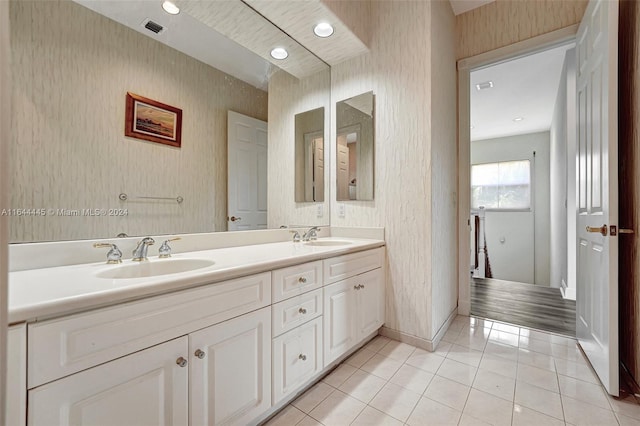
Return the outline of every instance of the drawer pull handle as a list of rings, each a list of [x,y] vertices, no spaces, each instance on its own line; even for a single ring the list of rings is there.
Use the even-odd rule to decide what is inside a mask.
[[[300,354],[299,357],[300,360],[305,361],[306,361],[307,358],[306,355],[302,354]]]
[[[307,313],[307,310],[304,308],[300,308],[298,312],[301,314],[303,314],[303,315]]]
[[[298,282],[303,284],[307,282],[307,281],[306,277],[300,277],[298,280]]]
[[[180,357],[176,360],[176,364],[180,366],[181,367],[185,367],[187,364],[188,363],[186,359],[182,357]]]
[[[194,354],[197,358],[202,359],[205,357],[205,352],[199,349],[197,349]]]

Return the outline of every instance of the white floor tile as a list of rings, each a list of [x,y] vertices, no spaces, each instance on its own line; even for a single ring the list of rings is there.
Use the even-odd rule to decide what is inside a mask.
[[[379,354],[402,362],[405,362],[414,351],[416,348],[408,344],[392,340],[386,344],[383,348],[378,351]]]
[[[556,373],[551,371],[542,369],[524,364],[518,364],[517,380],[525,382],[538,387],[558,393],[559,393],[558,381]]]
[[[584,425],[614,426],[618,424],[617,420],[612,410],[606,410],[568,397],[562,396],[562,401],[564,412],[566,422],[577,426]]]
[[[366,405],[360,401],[336,389],[323,401],[308,414],[322,424],[334,426],[349,425],[362,411]]]
[[[611,406],[614,411],[628,417],[630,417],[640,421],[640,406],[636,398],[632,395],[625,395],[624,397],[618,398],[607,396],[607,398]]]
[[[359,368],[365,363],[372,357],[377,353],[366,348],[363,348],[358,351],[349,357],[345,362],[350,365],[355,366],[353,367]]]
[[[335,388],[337,388],[349,378],[349,377],[358,369],[350,365],[343,363],[336,368],[328,375],[324,377],[322,381],[326,383]]]
[[[471,389],[468,400],[463,412],[473,417],[496,426],[511,425],[513,403],[475,389]]]
[[[369,406],[367,406],[351,425],[354,426],[402,426],[404,423],[396,419]]]
[[[517,361],[518,355],[518,348],[509,345],[505,345],[489,341],[486,346],[484,351],[485,355],[486,353],[513,361]]]
[[[512,426],[563,426],[565,425],[564,421],[546,415],[539,412],[517,404],[514,405]]]
[[[306,416],[306,417],[301,420],[296,426],[324,426],[316,420],[311,417],[307,415]]]
[[[528,350],[529,349],[519,348],[518,362],[524,364],[551,371],[556,371],[554,359],[552,356],[545,354]]]
[[[493,355],[485,353],[482,358],[479,367],[482,370],[488,371],[508,377],[515,378],[517,373],[517,363],[513,361]]]
[[[479,419],[473,417],[466,413],[463,413],[458,424],[458,426],[492,426],[491,424],[483,421]]]
[[[480,369],[477,373],[474,381],[472,387],[509,401],[513,401],[515,385],[515,379],[504,376],[488,371]]]
[[[434,376],[433,374],[406,364],[402,366],[390,380],[390,382],[401,386],[407,389],[415,392],[421,394],[424,392]]]
[[[369,404],[371,406],[401,421],[405,422],[415,407],[421,395],[399,386],[392,383],[387,383],[379,393],[374,398]]]
[[[482,352],[471,348],[457,345],[452,345],[446,357],[449,359],[475,367],[478,367],[482,358]]]
[[[452,343],[444,341],[440,341],[437,346],[434,352],[432,352],[436,355],[439,355],[445,358],[449,351],[452,346]]]
[[[519,347],[524,349],[549,355],[552,355],[552,343],[543,341],[542,340],[532,339],[528,337],[520,336],[519,341]]]
[[[402,365],[402,362],[376,354],[368,361],[361,367],[361,369],[384,379],[389,380],[397,371]]]
[[[602,387],[602,386],[585,382],[580,380],[565,376],[559,375],[558,377],[561,394],[586,403],[595,405],[601,408],[608,409],[610,408],[608,399]]]
[[[458,411],[427,398],[421,398],[407,421],[407,424],[413,426],[436,425],[457,425],[462,413]]]
[[[581,351],[576,345],[570,346],[569,345],[557,344],[552,343],[552,354],[555,358],[559,358],[582,364],[586,364],[586,361],[583,356]]]
[[[330,394],[334,391],[334,388],[330,386],[323,382],[320,382],[308,390],[302,395],[295,400],[292,404],[297,408],[307,414],[321,402]]]
[[[560,420],[564,420],[562,403],[560,394],[531,385],[525,382],[518,381],[516,385],[515,398],[515,403],[528,408]]]
[[[518,347],[519,343],[519,335],[510,333],[509,332],[492,329],[492,330],[489,336],[489,340],[494,342],[512,346]]]
[[[459,335],[453,343],[460,346],[468,347],[473,349],[482,351],[484,348],[488,339],[491,330],[486,328],[478,327],[465,330],[464,328]]]
[[[474,317],[470,317],[469,320],[469,325],[473,327],[478,327],[491,328],[495,322],[488,320]]]
[[[492,327],[492,331],[496,331],[494,330],[506,332],[513,334],[519,335],[520,331],[520,327],[512,325],[495,322],[494,323]]]
[[[471,386],[475,377],[477,370],[475,367],[455,361],[450,359],[446,359],[438,370],[437,375],[444,377],[465,385]]]
[[[615,413],[620,425],[623,426],[640,426],[640,420],[620,414],[621,413]]]
[[[375,352],[377,352],[385,346],[392,339],[390,339],[381,335],[377,336],[364,346],[365,349]]]
[[[338,388],[339,390],[367,404],[383,387],[386,383],[386,381],[376,376],[361,370],[358,370]]]
[[[424,393],[423,396],[450,407],[457,410],[462,411],[464,407],[471,388],[470,387],[448,379],[439,376],[435,376]]]
[[[588,365],[569,361],[563,359],[555,358],[555,362],[557,373],[561,375],[567,376],[584,381],[595,384],[600,384],[599,380],[595,374]]]
[[[442,338],[442,341],[448,342],[452,343],[456,341],[456,340],[460,334],[461,329],[453,329],[449,328],[445,333]]]
[[[265,426],[287,426],[294,425],[301,421],[307,415],[290,404],[279,413],[265,424]]]
[[[441,365],[444,362],[445,358],[441,356],[434,353],[417,348],[407,360],[406,363],[407,364],[428,372],[435,373]]]

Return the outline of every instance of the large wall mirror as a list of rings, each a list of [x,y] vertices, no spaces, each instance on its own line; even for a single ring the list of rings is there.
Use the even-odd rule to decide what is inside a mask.
[[[295,202],[324,202],[325,173],[324,160],[325,145],[324,132],[324,108],[319,108],[301,113],[295,115]]]
[[[295,209],[279,209],[276,219],[270,219],[271,193],[280,191],[281,182],[292,179],[294,165],[290,158],[277,158],[280,147],[294,148],[294,118],[303,99],[305,111],[330,106],[330,67],[239,0],[218,2],[176,1],[182,9],[176,16],[164,12],[161,0],[10,0],[13,91],[11,162],[11,205],[16,213],[10,219],[10,241],[25,242],[109,238],[122,234],[134,236],[225,231],[231,229],[259,229],[291,224],[308,225],[328,225],[328,216],[299,216]],[[180,146],[125,136],[126,93],[130,92],[182,110]],[[148,126],[164,126],[162,119],[149,115],[167,111],[139,108],[135,120],[148,120],[144,131],[156,132]],[[287,47],[289,58],[280,61],[270,58],[268,47],[274,45]],[[235,164],[246,167],[235,175],[232,182],[229,173]],[[295,85],[296,99],[285,98],[280,94],[292,92]],[[230,202],[236,202],[240,213],[229,211]],[[237,144],[237,149],[227,148],[231,136]],[[284,137],[272,137],[272,126]],[[312,96],[303,90],[308,86],[313,88]],[[272,86],[273,78],[279,80],[275,90]],[[287,194],[293,205],[293,190]],[[170,123],[168,134],[176,130]],[[272,100],[278,107],[272,112]]]
[[[337,103],[336,114],[337,142],[336,146],[337,166],[337,201],[362,200],[374,200],[374,97],[373,92],[368,92],[342,101]]]

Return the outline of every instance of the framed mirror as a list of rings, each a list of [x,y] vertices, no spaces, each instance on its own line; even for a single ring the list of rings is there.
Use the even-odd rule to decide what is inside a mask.
[[[295,202],[323,202],[325,197],[324,192],[325,181],[324,152],[324,107],[301,113],[295,115]]]
[[[337,185],[337,201],[374,200],[374,161],[375,157],[374,124],[374,97],[373,92],[369,92],[338,102],[336,106],[336,142],[337,169],[336,173]]]
[[[249,229],[276,228],[283,224],[328,225],[328,215],[320,219],[309,214],[302,219],[293,208],[282,209],[271,219],[272,197],[293,174],[294,165],[270,154],[283,146],[293,149],[294,115],[303,100],[305,111],[330,104],[329,67],[240,0],[220,2],[183,1],[179,15],[170,15],[161,8],[162,1],[136,0],[73,0],[30,1],[10,0],[13,89],[13,132],[11,146],[11,207],[26,214],[12,216],[9,222],[11,243],[110,238],[123,234],[137,236],[227,231],[234,216],[245,227],[247,215],[229,212],[229,197],[234,193],[241,213],[253,209],[262,214]],[[127,92],[153,101],[154,108],[135,106],[134,116],[139,130],[181,142],[170,145],[125,135]],[[233,183],[229,178],[229,136],[232,132],[240,147],[235,153],[237,162],[246,166]],[[290,57],[279,61],[269,57],[271,44],[288,48]],[[249,155],[241,146],[248,139],[261,148]],[[289,93],[295,85],[296,99],[283,99],[278,93]],[[232,130],[229,124],[233,112],[247,118],[236,120]],[[278,108],[271,110],[272,93],[276,94]],[[169,120],[154,120],[150,114],[158,113]],[[257,189],[250,198],[242,186]],[[305,90],[308,79],[314,80],[313,90]],[[292,190],[287,195],[293,205]],[[255,120],[269,127],[258,127]],[[259,31],[263,38],[250,32]]]

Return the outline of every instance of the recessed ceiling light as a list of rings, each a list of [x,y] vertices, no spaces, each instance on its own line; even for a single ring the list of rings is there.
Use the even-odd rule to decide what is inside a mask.
[[[319,37],[324,38],[328,37],[332,35],[334,31],[334,29],[331,24],[324,22],[317,24],[314,28],[314,34]]]
[[[282,60],[288,58],[288,54],[287,50],[281,47],[276,47],[270,53],[273,58],[278,60]]]
[[[476,84],[476,87],[478,91],[479,91],[492,88],[494,87],[494,85],[492,81],[488,81],[484,82]]]
[[[524,118],[522,117],[516,117],[512,120],[515,122],[519,122],[524,120]]]
[[[162,7],[165,11],[166,12],[170,14],[175,15],[179,14],[180,10],[175,4],[168,0],[165,0],[162,5]]]

